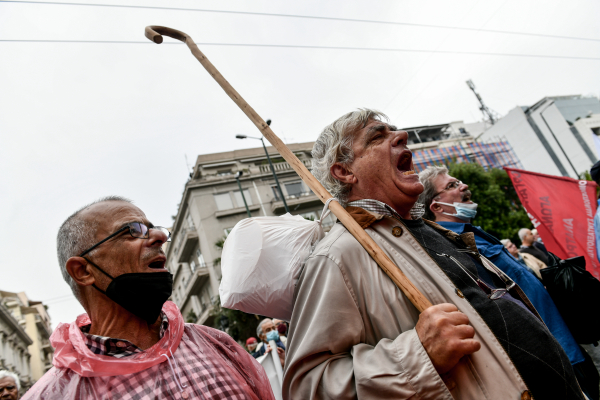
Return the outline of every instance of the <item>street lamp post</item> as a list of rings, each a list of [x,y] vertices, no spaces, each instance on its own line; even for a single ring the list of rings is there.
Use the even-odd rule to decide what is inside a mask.
[[[273,165],[262,137],[255,137],[239,134],[235,136],[238,139],[244,139],[248,138],[260,140],[263,146],[266,155],[274,178],[276,183],[277,188],[281,197],[286,213],[290,213],[284,196],[280,185]],[[269,125],[271,124],[271,120],[269,119],[265,122]],[[238,182],[239,184],[239,179]]]
[[[237,182],[244,204],[248,217],[251,218],[252,216],[246,201],[240,181],[240,177],[243,175],[243,171],[238,171],[234,176]]]

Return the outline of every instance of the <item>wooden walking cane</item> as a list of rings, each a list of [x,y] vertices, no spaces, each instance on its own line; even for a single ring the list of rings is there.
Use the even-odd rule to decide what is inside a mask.
[[[301,178],[324,203],[332,197],[328,192],[304,165],[274,133],[266,123],[229,83],[198,48],[190,36],[180,31],[166,27],[158,26],[146,26],[145,31],[145,37],[158,44],[163,43],[162,34],[184,42],[202,65],[261,132],[266,139],[278,150],[281,155],[293,168]],[[428,300],[412,283],[404,274],[389,258],[373,240],[338,202],[333,201],[329,203],[329,209],[337,217],[377,263],[407,297],[416,308],[421,312],[432,305]]]

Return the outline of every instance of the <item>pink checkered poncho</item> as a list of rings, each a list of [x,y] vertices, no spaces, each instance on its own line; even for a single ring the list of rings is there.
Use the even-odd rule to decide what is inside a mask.
[[[270,384],[262,366],[230,337],[222,332],[208,327],[184,323],[181,314],[173,302],[166,302],[162,309],[169,319],[169,326],[163,337],[151,348],[127,358],[116,358],[92,353],[86,346],[80,327],[90,323],[89,317],[85,314],[81,315],[72,324],[60,324],[50,338],[55,351],[53,367],[27,392],[23,399],[133,399],[137,400],[156,399],[274,399]]]

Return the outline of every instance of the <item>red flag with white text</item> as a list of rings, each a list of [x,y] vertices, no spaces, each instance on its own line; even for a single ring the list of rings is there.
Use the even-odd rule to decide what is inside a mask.
[[[595,182],[543,174],[528,171],[505,167],[508,174],[528,215],[548,250],[563,259],[579,256],[585,256],[586,268],[591,274],[600,280],[600,263],[597,258],[594,225],[594,218],[597,207]]]

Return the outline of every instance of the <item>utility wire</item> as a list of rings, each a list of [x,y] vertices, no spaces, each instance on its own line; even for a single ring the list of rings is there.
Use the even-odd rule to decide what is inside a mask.
[[[275,13],[250,12],[242,11],[217,10],[173,7],[147,6],[125,5],[112,4],[84,3],[32,1],[22,0],[0,0],[0,3],[13,3],[36,4],[100,7],[142,9],[165,10],[197,12],[262,16],[307,19],[361,23],[379,24],[442,29],[459,30],[473,32],[481,32],[538,37],[557,39],[579,40],[600,42],[600,38],[592,38],[545,34],[524,32],[462,27],[414,23],[374,20],[345,18]]]
[[[56,300],[73,297],[73,294],[67,294],[65,295],[59,296],[52,298],[47,299],[42,301],[42,303],[52,302]]]
[[[593,60],[600,60],[600,57],[588,57],[535,54],[503,53],[467,51],[431,50],[388,48],[348,47],[336,46],[285,45],[271,44],[226,43],[206,42],[206,43],[196,42],[196,45],[205,46],[247,47],[284,48],[307,49],[336,50],[369,51],[396,52],[419,53],[455,54],[470,55],[477,55],[496,56],[519,57],[537,58],[554,59]],[[76,43],[99,44],[154,44],[153,42],[147,41],[119,41],[97,40],[45,40],[23,39],[0,39],[0,42],[27,43]],[[165,42],[162,44],[183,45],[183,42],[178,41],[174,42]]]

